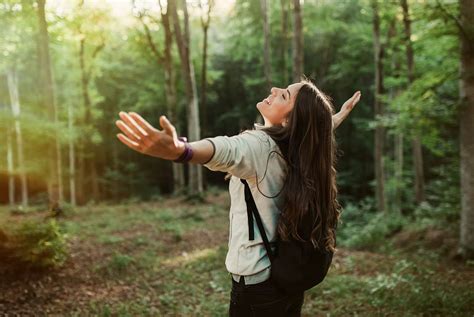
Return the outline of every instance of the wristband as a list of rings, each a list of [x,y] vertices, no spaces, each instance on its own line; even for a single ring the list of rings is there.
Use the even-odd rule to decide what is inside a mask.
[[[187,141],[187,138],[185,137],[180,137],[178,138],[181,142],[182,140],[185,144],[185,149],[183,153],[175,160],[172,162],[179,163],[186,163],[190,161],[192,159],[193,155],[193,151],[191,147]]]

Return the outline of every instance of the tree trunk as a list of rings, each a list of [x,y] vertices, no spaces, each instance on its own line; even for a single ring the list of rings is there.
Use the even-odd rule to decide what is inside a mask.
[[[77,166],[78,170],[77,181],[76,202],[82,205],[86,202],[86,193],[85,195],[86,185],[85,187],[86,180],[85,173],[86,173],[84,153],[84,149],[83,142],[78,142],[77,147],[76,155],[77,159]]]
[[[412,141],[412,149],[414,166],[415,178],[415,198],[418,205],[425,200],[424,187],[423,158],[422,153],[421,140],[419,135],[415,135],[414,139]],[[408,2],[407,0],[400,0],[401,7],[403,12],[404,32],[405,38],[406,52],[408,76],[410,86],[414,80],[414,56],[411,38],[411,19],[410,21]]]
[[[173,36],[170,23],[170,18],[171,16],[169,8],[166,13],[161,13],[161,22],[164,29],[164,36],[165,44],[163,57],[164,56],[165,83],[165,91],[168,111],[171,122],[175,122],[177,127],[178,132],[182,131],[181,126],[178,122],[177,109],[176,85],[175,74],[173,64],[172,50]],[[173,189],[174,193],[180,193],[184,191],[185,185],[185,181],[184,168],[183,164],[176,163],[172,163],[173,179]]]
[[[400,214],[402,211],[402,197],[403,175],[404,153],[404,137],[402,132],[399,132],[395,137],[395,157],[396,167],[395,174],[396,182],[395,205],[396,209]]]
[[[293,0],[293,14],[294,18],[293,37],[293,82],[299,82],[303,74],[304,52],[303,51],[303,26],[300,2],[300,0]]]
[[[13,143],[12,139],[13,129],[9,126],[7,126],[6,136],[7,152],[7,161],[8,183],[8,189],[9,205],[12,210],[15,206],[15,178],[14,173],[13,150]]]
[[[461,39],[461,61],[460,70],[461,74],[460,91],[461,108],[460,113],[460,168],[461,190],[460,252],[465,258],[474,259],[474,151],[474,51],[474,2],[471,0],[460,0],[461,26],[462,26]]]
[[[288,41],[288,4],[289,4],[288,0],[281,0],[282,23],[281,26],[282,27],[281,32],[282,36],[281,43],[281,59],[283,76],[282,77],[283,83],[283,87],[289,84],[288,80],[287,63]]]
[[[84,142],[84,150],[88,152],[87,154],[83,153],[84,157],[84,163],[88,171],[89,177],[85,177],[85,181],[84,185],[89,189],[92,197],[88,197],[97,202],[99,200],[100,194],[98,179],[98,175],[94,152],[94,146],[91,141],[92,137],[93,122],[92,115],[92,107],[88,87],[90,79],[90,75],[86,68],[85,61],[85,37],[83,34],[80,40],[80,49],[79,54],[81,74],[81,84],[85,113],[84,122],[86,126],[86,130]]]
[[[267,0],[260,0],[261,10],[263,20],[264,48],[264,69],[266,84],[267,91],[270,91],[272,85],[271,72],[272,74],[271,68],[271,64],[270,31],[270,26],[268,16],[268,11]]]
[[[203,34],[203,49],[202,58],[201,81],[201,102],[200,107],[202,111],[202,119],[203,135],[208,137],[207,102],[207,72],[208,38],[208,34],[211,18],[210,14],[212,10],[213,6],[213,0],[209,0],[207,4],[207,8],[206,17],[204,17],[204,13],[201,17],[201,23]],[[200,3],[201,8],[204,7],[201,0]]]
[[[123,173],[124,172],[120,170],[119,159],[119,155],[118,146],[117,142],[116,142],[112,144],[112,163],[113,171],[118,175],[119,173]],[[116,179],[112,179],[112,182],[110,190],[112,191],[112,197],[114,201],[118,201],[120,196],[120,189],[122,184],[120,183],[118,178],[114,178]]]
[[[373,25],[374,47],[375,77],[375,90],[374,113],[376,121],[383,113],[383,106],[381,98],[384,92],[383,75],[383,60],[384,50],[380,40],[380,21],[377,0],[372,0],[373,14]],[[385,211],[384,182],[383,152],[384,146],[384,128],[378,123],[375,130],[375,148],[374,153],[376,185],[376,198],[378,211]]]
[[[155,57],[156,61],[159,66],[163,66],[165,77],[165,95],[167,106],[167,111],[170,121],[174,123],[176,127],[178,136],[182,130],[181,125],[177,119],[177,106],[176,87],[175,74],[173,64],[172,50],[173,36],[170,23],[171,13],[169,9],[165,11],[160,1],[159,3],[161,14],[161,24],[164,30],[164,48],[162,52],[160,52],[154,42],[149,28],[143,18],[143,16],[139,16],[144,27],[148,44]],[[175,194],[183,192],[185,187],[184,167],[183,164],[169,162],[172,166],[173,178],[173,191]]]
[[[17,150],[18,168],[20,172],[21,189],[22,197],[22,205],[25,209],[28,205],[28,190],[26,174],[24,159],[24,153],[22,133],[20,119],[20,105],[18,91],[18,87],[17,72],[13,70],[10,70],[7,75],[8,79],[8,84],[11,103],[12,111],[14,118],[15,131],[17,144]]]
[[[76,182],[75,175],[76,177],[75,158],[75,151],[74,142],[72,138],[73,132],[73,121],[74,119],[73,108],[70,102],[68,108],[68,128],[70,137],[69,142],[69,184],[70,204],[75,207],[77,203],[76,198]]]
[[[185,1],[182,2],[184,14],[184,32],[181,32],[181,28],[176,6],[176,1],[173,0],[168,2],[168,11],[169,9],[173,19],[174,31],[175,37],[178,48],[181,61],[181,65],[185,87],[185,91],[188,103],[187,106],[187,117],[188,139],[190,141],[196,141],[200,139],[200,134],[199,113],[196,82],[195,79],[194,67],[191,60],[190,49],[189,17]],[[191,164],[187,166],[189,171],[188,192],[191,196],[192,195],[203,191],[202,176],[202,169],[201,165]]]
[[[49,120],[53,123],[56,119],[56,110],[54,98],[54,94],[52,72],[49,51],[49,37],[45,15],[45,4],[46,0],[38,0],[38,25],[39,29],[38,40],[39,62],[40,68],[40,83],[42,90],[42,105],[47,113]],[[57,208],[59,205],[60,191],[61,191],[58,172],[59,168],[58,152],[56,151],[54,139],[48,142],[48,151],[49,167],[47,179],[48,180],[49,209]]]
[[[57,161],[56,168],[57,166],[58,184],[58,192],[59,202],[63,202],[64,200],[64,189],[63,182],[62,161],[62,157],[61,146],[60,141],[58,136],[57,136],[55,141],[55,145]],[[54,122],[57,123],[58,121],[58,114],[57,107],[55,113],[55,118]]]

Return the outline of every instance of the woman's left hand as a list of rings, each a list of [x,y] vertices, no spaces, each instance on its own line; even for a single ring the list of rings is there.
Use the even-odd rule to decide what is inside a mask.
[[[357,91],[356,93],[343,104],[340,111],[334,115],[333,116],[333,129],[336,129],[349,114],[355,106],[359,101],[361,96],[361,92]]]
[[[340,112],[344,112],[349,113],[355,106],[359,101],[361,96],[361,92],[359,91],[358,91],[342,105]]]

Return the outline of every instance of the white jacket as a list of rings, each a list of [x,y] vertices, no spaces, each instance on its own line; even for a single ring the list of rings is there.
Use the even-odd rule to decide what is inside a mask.
[[[227,172],[232,175],[229,185],[229,190],[231,201],[230,212],[229,247],[226,259],[226,269],[234,275],[234,280],[238,276],[246,276],[245,280],[246,284],[254,284],[269,278],[270,262],[255,220],[253,220],[255,239],[249,242],[248,222],[244,191],[244,187],[239,178],[246,179],[251,189],[253,197],[263,222],[267,236],[270,242],[275,240],[277,223],[279,219],[282,199],[280,194],[286,174],[286,163],[279,148],[270,136],[261,130],[263,126],[255,125],[256,130],[247,130],[238,135],[230,137],[226,136],[220,136],[206,139],[214,145],[215,151],[214,155],[205,165],[209,170]],[[252,274],[256,278],[252,282]]]

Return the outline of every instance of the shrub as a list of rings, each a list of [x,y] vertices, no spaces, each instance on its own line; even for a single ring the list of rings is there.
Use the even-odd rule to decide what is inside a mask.
[[[7,230],[3,230],[3,239],[0,240],[0,256],[5,267],[4,269],[18,271],[32,269],[42,269],[54,267],[58,267],[63,264],[66,258],[67,254],[66,235],[64,234],[55,220],[43,221],[45,220],[27,220]]]
[[[397,213],[393,213],[389,214],[380,212],[372,212],[362,206],[349,205],[344,208],[342,216],[343,221],[338,228],[337,236],[339,244],[347,247],[359,249],[374,249],[384,244],[385,240],[402,229],[407,222],[406,218]]]

